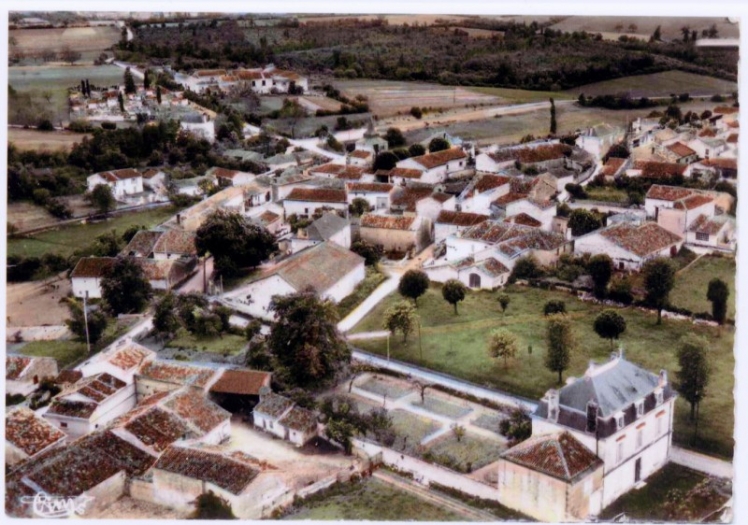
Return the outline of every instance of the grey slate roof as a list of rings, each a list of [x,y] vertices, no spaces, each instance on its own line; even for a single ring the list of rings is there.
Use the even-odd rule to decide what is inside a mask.
[[[585,412],[588,401],[595,401],[600,409],[602,417],[607,417],[626,408],[633,403],[651,393],[658,385],[658,376],[639,367],[624,359],[619,359],[614,365],[606,364],[600,366],[609,368],[598,373],[594,373],[578,379],[560,390],[559,405]]]
[[[349,224],[348,220],[344,219],[333,213],[327,213],[315,221],[307,228],[307,232],[309,239],[314,240],[325,241],[329,239],[334,235],[344,229]]]

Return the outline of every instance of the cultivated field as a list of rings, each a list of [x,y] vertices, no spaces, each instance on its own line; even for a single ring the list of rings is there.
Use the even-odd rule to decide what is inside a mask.
[[[58,223],[59,220],[50,214],[42,207],[27,201],[16,202],[8,203],[7,207],[8,221],[18,228],[21,232],[54,225]],[[91,213],[95,212],[95,208],[91,207],[84,199],[83,195],[73,195],[58,198],[63,202],[72,210],[74,217],[83,217]]]
[[[588,96],[628,93],[631,97],[666,97],[674,93],[678,94],[686,92],[693,96],[706,96],[716,94],[729,94],[737,91],[737,83],[712,77],[700,75],[681,71],[673,70],[653,74],[632,76],[590,84],[566,91],[577,99],[581,92]]]
[[[421,361],[417,335],[411,335],[406,344],[399,335],[390,339],[390,352],[392,357],[537,400],[549,389],[557,385],[557,376],[543,366],[545,354],[545,320],[542,314],[542,305],[550,299],[564,300],[579,343],[564,377],[582,376],[591,358],[602,362],[609,358],[610,344],[596,335],[592,327],[594,319],[605,307],[582,301],[566,293],[522,287],[509,287],[510,303],[503,317],[494,292],[470,292],[460,307],[460,315],[455,316],[452,307],[442,299],[440,287],[435,285],[419,301],[423,354]],[[658,327],[655,314],[632,308],[620,309],[627,322],[627,328],[620,341],[628,359],[654,372],[665,368],[673,380],[678,366],[676,352],[680,338],[689,331],[704,337],[709,341],[713,372],[708,395],[701,404],[699,433],[698,437],[688,419],[688,404],[680,398],[676,404],[675,431],[674,438],[679,444],[726,457],[732,457],[734,418],[733,413],[734,357],[733,353],[734,331],[731,327],[716,328],[694,325],[687,321],[665,320]],[[506,369],[502,362],[488,358],[486,346],[490,332],[502,325],[510,330],[519,338],[519,351],[515,359],[511,359]],[[355,328],[354,332],[381,330],[383,312],[402,297],[396,292],[386,298]],[[386,340],[364,340],[355,342],[357,347],[386,356]]]
[[[49,49],[59,53],[66,46],[75,51],[79,51],[83,55],[81,61],[90,63],[102,53],[118,42],[121,37],[120,29],[113,26],[99,27],[52,28],[48,29],[18,29],[9,31],[9,36],[16,39],[18,49],[26,55],[37,55],[43,51]]]
[[[602,32],[617,33],[616,26],[622,24],[625,31],[632,22],[638,27],[634,33],[650,36],[659,25],[663,38],[672,39],[681,37],[681,28],[685,26],[698,31],[700,36],[701,30],[710,28],[713,23],[719,31],[719,37],[739,37],[739,25],[729,22],[726,18],[688,17],[636,17],[614,16],[569,16],[551,26],[553,29],[571,32],[575,31]]]
[[[79,143],[88,135],[66,131],[44,132],[32,129],[12,128],[8,128],[8,141],[21,150],[46,151],[69,151],[75,143]]]
[[[71,291],[71,282],[64,273],[42,281],[36,281],[21,283],[7,283],[6,302],[7,314],[6,323],[10,333],[12,327],[41,326],[45,325],[56,326],[63,325],[65,320],[69,319],[70,315],[67,305],[62,301]],[[57,290],[53,288],[53,284],[58,286]]]
[[[404,82],[381,80],[334,80],[333,85],[345,95],[352,98],[361,93],[368,98],[371,111],[380,116],[390,116],[399,113],[408,113],[413,106],[429,108],[449,108],[488,104],[494,105],[507,102],[501,98],[496,96],[478,93],[462,87],[416,82]]]
[[[355,14],[345,15],[319,16],[315,15],[307,16],[297,16],[300,22],[304,23],[309,22],[332,22],[342,20],[349,20],[355,18],[361,20],[371,20],[382,19],[386,20],[389,25],[412,25],[416,24],[421,25],[429,25],[433,24],[438,20],[460,21],[469,17],[461,15],[454,15],[402,14],[369,15],[363,14],[359,15]]]

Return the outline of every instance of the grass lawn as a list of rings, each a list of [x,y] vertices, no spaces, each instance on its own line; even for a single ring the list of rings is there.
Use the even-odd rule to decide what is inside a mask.
[[[397,451],[404,451],[409,454],[413,455],[417,455],[420,442],[427,436],[439,429],[440,425],[431,419],[415,415],[412,413],[401,409],[398,409],[388,412],[392,419],[392,429],[395,433],[397,437],[394,443],[390,448]]]
[[[367,298],[383,282],[387,279],[386,275],[374,267],[366,267],[366,276],[364,280],[356,286],[353,292],[336,305],[340,320],[342,320],[348,315]]]
[[[492,431],[500,435],[499,426],[500,422],[505,419],[497,414],[483,414],[472,421],[472,424],[481,428]]]
[[[175,211],[171,206],[166,206],[148,210],[120,215],[113,217],[108,220],[91,224],[81,224],[67,225],[54,230],[49,230],[28,238],[8,239],[7,250],[9,256],[15,255],[27,257],[40,257],[47,253],[55,253],[65,257],[72,255],[78,249],[83,248],[92,243],[96,237],[113,229],[121,234],[128,228],[135,225],[142,225],[149,228],[159,225],[174,215]]]
[[[691,498],[684,509],[692,515],[669,515],[666,505],[670,491],[676,490],[684,495],[702,481],[706,479],[705,475],[680,465],[670,463],[646,480],[646,486],[638,490],[632,490],[614,502],[603,511],[600,517],[603,520],[609,520],[619,514],[624,513],[634,520],[651,522],[668,521],[694,521],[719,508],[720,502],[727,498],[718,498],[708,503]]]
[[[586,187],[585,190],[589,196],[589,200],[600,201],[615,203],[628,203],[628,196],[625,190],[620,189],[613,187],[606,186],[604,187]]]
[[[482,291],[469,293],[460,306],[460,315],[454,315],[452,307],[441,298],[440,287],[434,284],[418,302],[422,326],[423,362],[419,357],[418,335],[411,335],[406,344],[399,335],[390,340],[391,357],[456,376],[479,384],[538,400],[549,388],[557,387],[557,374],[545,369],[545,321],[541,313],[544,304],[553,298],[565,301],[579,344],[563,377],[584,375],[590,359],[606,361],[611,351],[609,343],[596,335],[591,325],[603,306],[583,302],[564,292],[514,286],[507,289],[510,300],[505,316],[501,314],[496,292]],[[734,329],[730,327],[716,328],[694,325],[686,321],[666,320],[657,327],[655,314],[630,308],[620,310],[628,325],[620,339],[628,359],[655,373],[664,367],[673,381],[678,368],[676,351],[679,339],[689,331],[704,336],[710,343],[711,361],[713,368],[708,395],[701,404],[700,435],[696,437],[688,418],[688,404],[680,398],[676,403],[675,440],[680,445],[725,457],[732,457],[734,421],[734,357],[733,353]],[[502,361],[489,359],[485,345],[491,331],[503,325],[519,338],[519,352],[506,369]],[[353,331],[360,332],[380,329],[384,310],[403,298],[396,291],[379,304]],[[356,342],[361,349],[382,355],[386,354],[386,340],[367,340]],[[527,353],[528,346],[532,346],[532,354]]]
[[[245,337],[233,334],[223,334],[222,337],[208,338],[199,337],[181,328],[175,337],[166,346],[169,348],[180,348],[226,355],[233,355],[239,353],[247,345],[247,341]]]
[[[58,368],[62,369],[84,358],[87,352],[86,344],[73,340],[55,340],[53,341],[36,341],[30,342],[19,349],[19,353],[30,356],[39,357],[52,357],[57,360]]]
[[[433,397],[426,395],[424,403],[421,403],[420,399],[411,403],[412,405],[417,407],[439,415],[457,419],[469,414],[472,410],[472,408],[459,405]]]
[[[709,281],[714,278],[720,278],[727,284],[730,291],[727,314],[731,318],[735,318],[736,306],[735,301],[736,293],[735,289],[736,261],[732,258],[706,256],[701,258],[685,270],[677,275],[675,287],[670,296],[670,300],[673,305],[691,310],[695,313],[702,312],[711,312],[711,304],[706,298]]]
[[[369,478],[361,482],[336,485],[301,502],[288,514],[282,519],[289,520],[319,520],[408,521],[463,521],[464,517],[457,515],[407,492],[399,490],[377,479]]]
[[[452,469],[467,473],[478,469],[498,460],[500,455],[505,449],[499,442],[467,434],[458,442],[454,434],[451,432],[429,444],[428,451],[424,456],[430,456],[435,462]]]
[[[388,379],[383,379],[375,376],[368,379],[364,382],[357,385],[360,388],[378,395],[384,396],[385,395],[391,400],[400,398],[412,392],[412,388],[406,386],[402,386],[394,383]]]

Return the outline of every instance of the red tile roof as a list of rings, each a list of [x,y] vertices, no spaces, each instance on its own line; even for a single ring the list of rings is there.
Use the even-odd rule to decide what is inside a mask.
[[[432,169],[446,164],[451,161],[467,158],[467,154],[459,147],[454,147],[452,148],[416,157],[410,159],[421,165],[426,169]]]
[[[666,147],[667,149],[676,155],[681,158],[697,154],[694,150],[684,144],[680,142],[676,142]]]
[[[245,463],[226,456],[222,454],[203,450],[173,446],[162,455],[155,465],[156,469],[199,480],[213,484],[236,495],[240,494],[252,481],[258,475],[259,471]]]
[[[35,414],[32,410],[23,407],[13,409],[6,414],[5,429],[5,439],[29,456],[35,455],[48,447],[65,439],[66,434],[58,429],[53,425]]]
[[[703,205],[708,203],[713,202],[714,198],[704,195],[695,194],[675,203],[674,208],[684,210],[691,210],[699,207]]]
[[[488,216],[473,213],[442,210],[439,214],[436,220],[436,223],[445,224],[450,224],[460,226],[472,226],[488,220]]]
[[[122,370],[129,370],[141,364],[146,357],[154,354],[152,351],[134,342],[130,341],[125,346],[118,349],[106,360],[114,366]]]
[[[725,221],[717,220],[702,213],[691,225],[688,230],[689,232],[704,233],[711,235],[716,235],[726,223]]]
[[[676,201],[690,196],[693,192],[687,188],[659,185],[652,185],[646,194],[646,198],[667,201]]]
[[[337,203],[343,203],[347,202],[347,199],[345,190],[330,189],[324,188],[294,188],[286,198],[286,200],[295,201],[314,202]]]
[[[168,230],[161,235],[153,247],[153,253],[186,255],[191,256],[197,254],[195,243],[196,234],[194,232],[172,229],[174,230]]]
[[[217,393],[223,393],[244,395],[259,396],[261,387],[269,386],[271,375],[269,372],[265,372],[245,369],[227,369],[222,374],[218,380],[211,386],[210,391]]]
[[[474,188],[476,191],[483,192],[502,186],[509,183],[511,179],[508,177],[497,175],[483,175],[478,181],[475,185]]]
[[[334,175],[340,179],[345,179],[356,180],[360,179],[364,172],[364,168],[356,166],[330,163],[308,169],[310,174],[319,173]]]
[[[6,380],[18,380],[23,372],[33,360],[30,357],[14,355],[8,355],[6,358]]]
[[[714,137],[718,134],[717,133],[714,129],[708,128],[705,129],[699,133],[699,137]]]
[[[142,177],[141,173],[131,168],[122,169],[109,172],[120,180],[135,178]]]
[[[416,169],[396,167],[385,173],[391,177],[397,177],[407,179],[419,179],[423,176],[423,171]]]
[[[644,257],[657,252],[681,242],[682,238],[666,230],[654,222],[649,222],[638,226],[626,223],[622,223],[599,231],[600,235],[627,251],[640,257]]]
[[[125,423],[124,428],[144,444],[158,452],[164,450],[176,441],[185,437],[196,437],[185,422],[176,415],[159,407],[153,407]]]
[[[202,395],[198,395],[186,388],[172,396],[164,405],[175,413],[184,420],[190,423],[204,433],[208,433],[229,419],[232,415]]]
[[[353,182],[351,183],[347,183],[347,188],[349,192],[356,192],[379,193],[389,193],[395,185],[387,183],[375,183],[377,182],[365,183]]]
[[[351,157],[363,159],[367,159],[371,157],[372,153],[368,151],[362,150],[355,150],[349,154]]]
[[[53,401],[45,414],[49,414],[81,419],[88,419],[98,407],[98,403],[92,402],[74,401],[62,398],[58,398]]]
[[[613,176],[619,171],[621,167],[627,160],[622,158],[610,157],[604,165],[602,173],[606,176]]]
[[[733,133],[729,135],[726,141],[728,142],[726,143],[738,143],[738,139],[739,135],[737,133]]]
[[[507,148],[498,151],[494,153],[489,153],[489,155],[494,161],[499,162],[514,160],[518,160],[522,163],[535,163],[562,158],[567,154],[571,154],[573,147],[563,144],[552,144],[550,145],[542,145],[535,147]]]
[[[634,164],[634,168],[642,171],[642,177],[653,178],[665,178],[677,175],[683,175],[687,166],[680,164],[662,162],[646,161],[636,161]]]
[[[214,167],[211,171],[212,175],[218,178],[223,178],[232,180],[241,173],[237,170],[231,170],[220,167]]]
[[[290,409],[295,404],[292,400],[283,396],[273,393],[269,393],[263,397],[258,405],[254,409],[255,412],[268,416],[275,419],[279,418],[284,415],[286,411]]]
[[[445,202],[453,198],[453,196],[442,192],[435,192],[437,193],[433,193],[430,197],[435,200],[443,204]]]
[[[82,377],[82,372],[78,370],[67,369],[60,371],[60,372],[55,380],[56,384],[72,384],[78,382]]]
[[[417,202],[431,196],[433,191],[431,188],[423,188],[408,187],[404,188],[397,188],[393,194],[391,200],[392,207],[404,208],[406,211],[415,212]]]
[[[557,434],[545,435],[531,438],[515,446],[501,455],[503,459],[558,479],[568,482],[574,482],[603,465],[601,460],[568,432]]]
[[[217,371],[213,369],[195,366],[191,366],[163,361],[151,361],[139,369],[138,375],[144,378],[156,380],[174,384],[191,385],[204,388]]]
[[[486,273],[494,277],[505,273],[509,273],[510,271],[507,267],[495,258],[491,257],[475,264],[476,267],[481,269]]]
[[[103,277],[110,268],[114,266],[116,259],[109,257],[88,257],[84,258],[81,258],[71,274],[71,278],[98,278]]]
[[[363,228],[376,228],[396,230],[411,230],[413,223],[416,221],[416,217],[412,216],[376,215],[378,214],[365,214],[361,217],[360,226]]]
[[[137,232],[122,251],[122,254],[127,255],[131,254],[137,256],[146,257],[150,256],[153,251],[155,245],[163,232],[142,230]]]
[[[502,196],[495,200],[491,203],[499,206],[503,206],[510,203],[520,200],[528,198],[528,194],[512,192],[510,192]]]
[[[714,108],[713,113],[718,114],[734,114],[739,112],[739,108],[735,107],[721,106],[719,106]]]
[[[317,426],[317,418],[314,412],[295,406],[279,421],[279,424],[291,429],[303,432],[308,432],[316,430]]]
[[[737,159],[723,158],[717,158],[713,159],[706,159],[700,162],[702,164],[711,167],[715,167],[723,169],[737,170]]]
[[[542,226],[542,223],[524,212],[505,219],[506,221],[518,224],[522,224],[528,226],[536,228]]]
[[[324,294],[342,279],[363,266],[364,259],[357,254],[332,242],[326,241],[301,251],[279,263],[272,275],[278,275],[298,291],[311,287],[320,295]]]

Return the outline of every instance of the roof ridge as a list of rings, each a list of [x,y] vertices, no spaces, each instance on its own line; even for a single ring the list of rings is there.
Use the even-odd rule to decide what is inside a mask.
[[[571,473],[561,442],[561,440],[565,433],[561,433],[555,438],[554,443],[561,460],[561,463],[568,479],[571,479]]]

